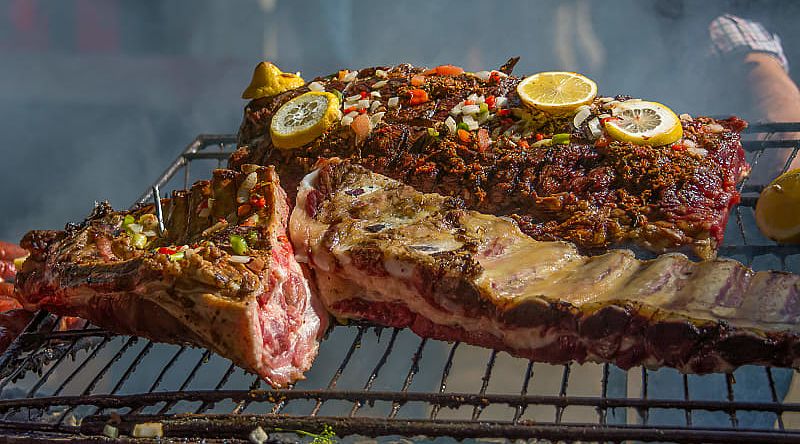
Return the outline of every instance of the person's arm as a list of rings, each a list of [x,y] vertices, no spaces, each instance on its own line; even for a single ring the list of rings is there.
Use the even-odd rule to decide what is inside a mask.
[[[742,74],[739,78],[742,83],[740,89],[748,94],[754,115],[758,121],[769,122],[800,122],[800,90],[788,74],[788,62],[784,54],[781,42],[778,36],[770,33],[759,23],[731,15],[725,15],[713,20],[709,28],[715,52],[736,66],[731,67]],[[792,150],[781,150],[782,154],[772,159],[763,159],[773,169],[781,169]],[[780,133],[780,139],[800,139],[800,133]],[[800,168],[800,155],[792,163],[791,168]]]

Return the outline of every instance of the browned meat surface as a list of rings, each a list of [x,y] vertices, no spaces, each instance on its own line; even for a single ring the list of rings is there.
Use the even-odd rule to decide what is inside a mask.
[[[327,162],[303,180],[289,226],[298,258],[312,269],[324,304],[338,318],[363,319],[391,327],[410,328],[421,336],[468,343],[503,350],[517,356],[554,363],[594,361],[611,362],[623,368],[671,366],[685,372],[702,373],[731,370],[746,363],[800,368],[800,304],[800,276],[781,272],[754,272],[736,261],[724,259],[695,262],[680,254],[667,254],[650,261],[637,260],[629,250],[614,250],[599,256],[582,256],[572,244],[559,241],[537,241],[523,234],[509,219],[466,210],[460,200],[421,192],[347,162]]]
[[[31,231],[21,243],[31,253],[17,277],[16,285],[25,308],[46,310],[63,315],[80,317],[114,332],[144,336],[157,341],[192,344],[208,348],[261,376],[274,386],[283,386],[303,377],[316,355],[319,337],[325,330],[326,316],[311,295],[307,280],[295,258],[285,231],[289,210],[284,192],[273,169],[251,165],[239,171],[215,170],[211,181],[203,181],[162,201],[166,219],[165,232],[159,235],[153,204],[128,212],[115,212],[106,204],[100,204],[83,224],[69,226],[63,231]]]
[[[461,197],[469,208],[497,215],[514,215],[524,232],[540,240],[564,239],[573,242],[585,251],[602,250],[613,245],[635,244],[656,252],[683,250],[705,258],[713,257],[721,241],[729,208],[739,200],[735,185],[748,171],[738,133],[747,125],[739,119],[682,118],[685,138],[673,145],[654,147],[618,142],[604,136],[593,138],[585,120],[577,129],[572,124],[572,117],[557,118],[523,108],[515,90],[520,78],[493,74],[485,81],[468,73],[457,76],[425,75],[422,86],[411,86],[411,79],[425,70],[408,65],[381,68],[387,72],[388,80],[377,76],[375,68],[360,69],[357,79],[347,84],[335,77],[314,79],[329,91],[340,91],[344,97],[377,91],[381,94],[369,100],[379,102],[373,113],[386,112],[365,140],[357,142],[351,128],[335,125],[312,143],[293,150],[274,149],[268,133],[272,115],[288,100],[309,90],[305,86],[276,96],[254,100],[247,105],[239,134],[240,148],[230,161],[232,168],[244,163],[275,164],[290,193],[303,175],[311,170],[317,159],[335,157],[351,159],[376,172],[401,181],[423,191]],[[472,94],[507,99],[465,142],[449,132],[444,122],[452,109]],[[536,141],[560,133],[572,134],[568,145],[537,145]],[[611,99],[600,97],[592,105],[592,116],[603,116]],[[411,89],[424,89],[431,100],[415,105],[410,102]],[[387,105],[391,97],[399,98],[400,109]],[[438,132],[438,136],[429,135],[429,129]]]

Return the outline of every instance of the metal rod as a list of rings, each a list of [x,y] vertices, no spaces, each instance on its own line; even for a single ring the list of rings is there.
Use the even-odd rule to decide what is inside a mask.
[[[369,391],[371,388],[380,371],[386,363],[391,352],[400,329],[394,328],[390,339],[384,352],[379,360],[376,364],[369,376],[368,379],[363,388],[364,391]],[[361,401],[356,401],[349,415],[354,416],[363,404]]]
[[[419,370],[419,363],[421,359],[424,347],[427,343],[428,338],[421,338],[420,343],[415,353],[412,358],[412,362],[403,385],[401,392],[407,392],[412,382],[414,377]],[[390,419],[395,418],[399,411],[401,404],[397,402],[393,402],[392,409],[388,417]]]
[[[454,342],[451,348],[449,353],[448,358],[443,368],[441,380],[439,390],[440,395],[444,394],[446,387],[447,381],[450,371],[452,367],[453,359],[460,342]],[[441,405],[434,405],[431,411],[430,419],[436,419]]]
[[[159,236],[163,236],[165,229],[163,213],[159,188],[157,184],[152,187],[152,194],[158,222],[157,228]]]
[[[495,362],[497,354],[497,350],[492,350],[488,359],[482,379],[481,389],[480,387],[479,394],[481,395],[485,394],[489,383]],[[473,422],[478,420],[483,409],[483,405],[477,405],[473,409],[472,418]]]

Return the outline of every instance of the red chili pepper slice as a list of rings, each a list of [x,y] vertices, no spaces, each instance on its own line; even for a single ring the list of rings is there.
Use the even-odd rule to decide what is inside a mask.
[[[250,199],[250,204],[255,207],[260,208],[261,208],[265,207],[266,203],[266,199],[262,196],[252,196]]]
[[[530,147],[527,141],[523,139],[521,139],[518,143],[519,146],[525,149],[530,148]]]
[[[489,108],[490,109],[491,109],[495,108],[496,104],[496,100],[495,96],[491,95],[485,98],[485,102]]]
[[[344,114],[347,114],[351,112],[359,110],[356,108],[358,107],[352,106],[354,107],[350,107],[346,108],[343,110]]]
[[[539,141],[543,140],[544,139],[544,135],[540,133],[537,133],[535,136],[536,140]]]
[[[368,93],[366,91],[362,91],[359,93],[362,99],[366,99],[368,97]]]
[[[164,254],[169,255],[177,253],[177,251],[171,248],[165,247],[161,247],[156,251],[160,254]]]

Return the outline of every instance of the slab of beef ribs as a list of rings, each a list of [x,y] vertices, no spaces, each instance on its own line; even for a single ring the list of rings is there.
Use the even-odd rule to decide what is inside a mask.
[[[745,364],[799,367],[800,363],[800,338],[798,334],[800,276],[782,272],[754,272],[736,261],[724,259],[695,262],[678,253],[665,254],[653,260],[639,261],[629,250],[614,250],[598,256],[582,256],[572,244],[561,241],[537,241],[522,233],[511,219],[467,210],[459,199],[424,193],[351,163],[331,160],[303,180],[290,221],[290,232],[298,258],[312,269],[325,306],[337,318],[361,319],[392,327],[408,327],[421,336],[446,340],[455,340],[505,351],[517,356],[554,363],[577,361],[611,362],[625,369],[638,365],[649,367],[670,366],[685,372],[705,373],[730,370]]]
[[[524,107],[515,91],[520,79],[499,71],[446,75],[405,64],[392,67],[368,68],[352,73],[315,79],[315,90],[339,91],[343,98],[343,114],[368,113],[373,123],[370,135],[358,141],[350,126],[335,124],[314,141],[297,149],[281,150],[272,146],[269,128],[273,114],[287,101],[310,90],[305,86],[248,103],[239,132],[239,150],[231,159],[232,166],[248,163],[276,166],[290,193],[303,175],[309,172],[318,158],[338,157],[353,160],[378,173],[394,178],[423,191],[460,197],[471,210],[515,217],[525,233],[539,240],[569,240],[586,252],[604,251],[608,246],[633,245],[656,252],[683,251],[704,258],[714,257],[723,235],[729,210],[740,198],[734,185],[749,171],[738,135],[747,124],[738,118],[721,119],[681,117],[685,138],[666,146],[642,146],[613,140],[597,122],[609,117],[612,108],[626,97],[597,97],[583,120],[572,115],[556,117]],[[487,114],[478,114],[479,126],[472,126],[462,139],[454,130],[459,110],[476,99],[485,101]],[[556,133],[563,137],[570,133],[568,144],[556,143]]]
[[[214,170],[212,180],[197,182],[189,191],[180,191],[161,201],[165,216],[165,230],[160,233],[153,204],[130,211],[115,212],[106,204],[99,204],[89,218],[80,225],[70,225],[63,231],[31,231],[21,243],[31,253],[17,276],[17,288],[24,307],[84,318],[97,325],[118,333],[143,336],[158,341],[190,344],[205,347],[260,375],[274,386],[283,386],[301,378],[316,356],[319,338],[326,328],[327,316],[310,291],[309,284],[294,256],[286,231],[289,211],[286,197],[273,168],[245,165],[240,171]]]

